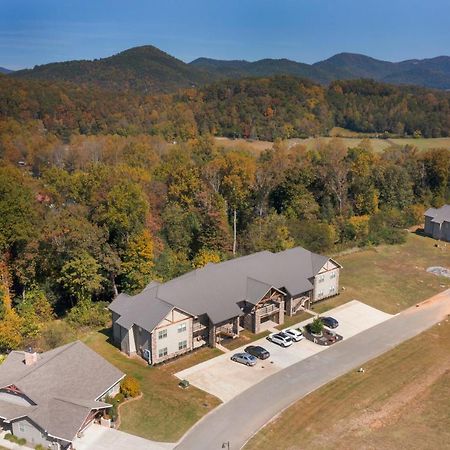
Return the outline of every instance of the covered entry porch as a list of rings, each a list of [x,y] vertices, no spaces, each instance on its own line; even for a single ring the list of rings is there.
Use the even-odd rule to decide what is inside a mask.
[[[284,323],[284,293],[272,287],[259,302],[247,310],[247,312],[243,318],[243,327],[254,333],[259,333],[273,327]]]

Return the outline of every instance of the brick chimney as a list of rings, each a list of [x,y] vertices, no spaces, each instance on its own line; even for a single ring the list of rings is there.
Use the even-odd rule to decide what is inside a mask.
[[[37,361],[37,352],[33,351],[30,347],[26,352],[25,350],[25,365],[29,366],[34,365]]]

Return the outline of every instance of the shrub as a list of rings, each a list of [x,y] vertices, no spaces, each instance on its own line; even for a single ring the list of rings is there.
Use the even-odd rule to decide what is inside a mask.
[[[310,331],[315,334],[321,334],[323,330],[324,326],[324,325],[320,317],[316,317],[310,325]]]
[[[70,310],[67,316],[67,320],[72,326],[93,327],[104,327],[109,323],[110,315],[106,307],[107,306],[106,302],[93,302],[88,299],[83,299],[78,302],[77,305]]]
[[[137,397],[140,393],[140,386],[138,380],[131,376],[126,376],[122,382],[120,386],[120,390],[122,394],[126,397]]]
[[[15,442],[16,437],[10,433],[6,433],[4,436],[4,440],[5,439],[11,442]]]
[[[35,447],[35,450],[45,450],[45,447],[43,445],[39,444],[38,443]]]
[[[18,438],[16,442],[17,442],[17,444],[22,446],[26,444],[27,442],[25,438]]]
[[[114,398],[114,402],[118,404],[122,403],[125,399],[125,396],[121,392],[117,394]]]

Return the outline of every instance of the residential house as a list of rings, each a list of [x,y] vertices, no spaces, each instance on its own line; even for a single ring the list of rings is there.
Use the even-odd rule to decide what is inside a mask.
[[[0,366],[0,427],[20,438],[25,438],[28,445],[35,446],[39,444],[46,448],[57,449],[70,449],[74,439],[107,409],[112,406],[104,401],[108,395],[113,396],[119,392],[121,381],[125,375],[80,341],[77,341],[43,353],[15,351],[11,352]]]
[[[425,234],[436,239],[445,241],[450,242],[450,205],[445,205],[440,208],[429,208],[425,213],[425,223],[424,230]]]
[[[133,296],[122,293],[109,305],[112,314],[114,343],[127,355],[138,354],[151,364],[155,364],[205,345],[213,346],[225,339],[237,337],[241,329],[246,329],[254,333],[258,333],[272,326],[283,324],[285,315],[291,315],[315,302],[338,294],[340,265],[334,260],[298,247],[277,253],[265,251],[219,263],[212,263],[162,284],[155,282],[150,283],[141,293]]]

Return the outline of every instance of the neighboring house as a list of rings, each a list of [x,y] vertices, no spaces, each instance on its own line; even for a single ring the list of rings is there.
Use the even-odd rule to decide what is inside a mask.
[[[20,438],[25,438],[28,444],[34,446],[40,444],[46,448],[57,449],[72,449],[72,441],[111,405],[104,402],[105,397],[109,395],[113,396],[119,392],[120,383],[125,375],[80,341],[77,341],[41,354],[17,351],[11,352],[0,366],[0,428],[5,429]]]
[[[433,238],[450,242],[450,205],[444,205],[443,207],[435,209],[436,208],[429,208],[425,213],[425,222],[424,231],[426,235],[433,237]]]
[[[254,333],[258,333],[278,324],[283,324],[285,314],[292,315],[303,307],[309,307],[311,303],[338,294],[340,265],[330,258],[309,252],[300,247],[277,253],[265,251],[216,264],[212,263],[163,284],[152,282],[139,294],[132,296],[122,293],[109,306],[112,313],[114,343],[127,355],[138,354],[151,364],[155,364],[205,345],[215,346],[221,340],[238,336],[240,329],[244,328]]]

